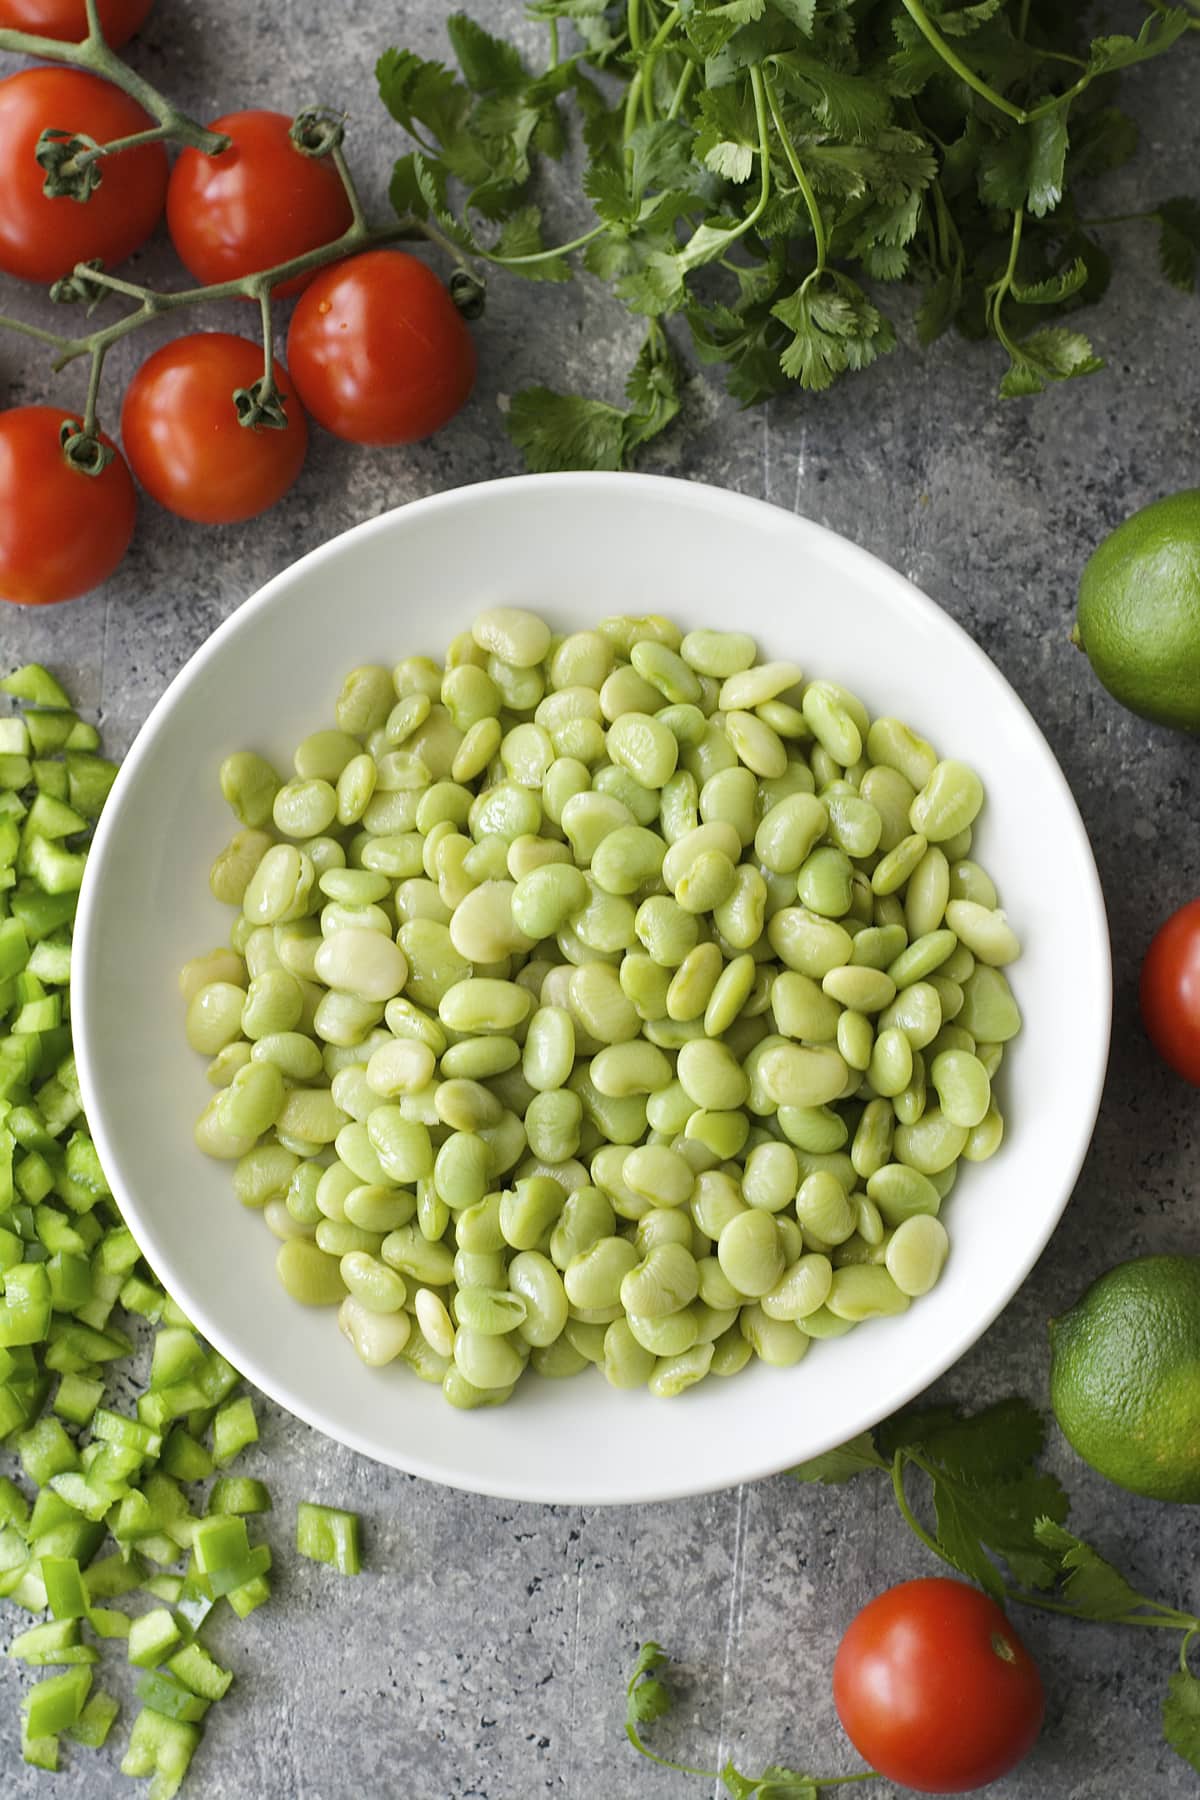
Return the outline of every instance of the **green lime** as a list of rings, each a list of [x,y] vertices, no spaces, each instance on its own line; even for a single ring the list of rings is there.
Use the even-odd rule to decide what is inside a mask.
[[[1200,731],[1200,489],[1188,489],[1150,504],[1127,519],[1099,544],[1084,568],[1080,583],[1074,640],[1085,651],[1099,680],[1125,707],[1156,722],[1189,731]]]
[[[1200,1257],[1162,1255],[1140,1258],[1119,1265],[1098,1279],[1071,1310],[1051,1323],[1051,1402],[1060,1427],[1079,1455],[1100,1474],[1130,1491],[1162,1500],[1200,1502]]]

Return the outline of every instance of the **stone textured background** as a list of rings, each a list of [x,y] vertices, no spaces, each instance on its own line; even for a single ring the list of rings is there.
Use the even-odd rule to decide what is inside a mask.
[[[640,1639],[657,1636],[680,1663],[678,1710],[654,1741],[689,1762],[756,1769],[777,1760],[832,1773],[855,1765],[830,1703],[829,1668],[844,1623],[879,1588],[930,1567],[879,1485],[804,1491],[784,1477],[692,1502],[618,1511],[513,1506],[453,1493],[371,1465],[263,1403],[261,1443],[244,1472],[270,1474],[281,1545],[299,1497],[323,1497],[363,1513],[369,1570],[355,1583],[281,1555],[272,1605],[217,1634],[216,1651],[244,1675],[210,1723],[186,1793],[200,1800],[680,1800],[710,1787],[639,1762],[622,1739],[623,1674]],[[702,380],[690,391],[686,421],[648,466],[733,487],[830,524],[900,568],[967,626],[1022,694],[1062,761],[1094,840],[1110,912],[1117,975],[1113,1055],[1102,1118],[1076,1197],[1041,1263],[1002,1318],[936,1392],[976,1406],[1016,1390],[1045,1401],[1045,1320],[1113,1261],[1150,1249],[1200,1251],[1195,1201],[1197,1099],[1154,1060],[1137,1023],[1137,963],[1157,921],[1197,890],[1200,866],[1194,745],[1121,712],[1066,643],[1078,570],[1094,541],[1134,507],[1197,479],[1197,305],[1158,281],[1150,239],[1135,225],[1111,231],[1117,277],[1093,329],[1110,369],[1035,402],[998,403],[990,353],[950,340],[919,356],[907,331],[895,356],[819,401],[797,395],[744,415]],[[191,527],[145,504],[135,549],[103,593],[43,614],[1,609],[0,663],[40,658],[57,667],[121,753],[168,680],[225,615],[295,556],[366,516],[435,490],[518,471],[497,410],[504,394],[534,378],[617,392],[632,338],[598,292],[497,282],[478,336],[482,370],[474,402],[433,444],[389,452],[359,450],[316,434],[300,483],[268,519],[219,531]],[[372,61],[389,41],[440,54],[446,2],[162,0],[132,55],[197,117],[258,103],[289,110],[317,98],[352,111],[351,158],[378,213],[400,136],[373,99]],[[1168,1800],[1196,1792],[1196,1776],[1164,1748],[1157,1713],[1172,1653],[1153,1636],[1031,1616],[1020,1624],[1046,1675],[1050,1710],[1043,1740],[1022,1769],[992,1790],[998,1800]],[[1124,1496],[1088,1475],[1058,1439],[1050,1460],[1071,1486],[1081,1527],[1156,1595],[1197,1607],[1194,1516]],[[1144,130],[1139,159],[1108,183],[1101,211],[1114,214],[1196,186],[1198,47],[1130,75],[1126,95]],[[0,1793],[95,1800],[130,1792],[111,1752],[72,1751],[54,1786],[19,1761],[17,1710],[26,1675],[0,1660]],[[34,348],[9,337],[0,342],[4,404],[81,396],[78,369],[51,381]],[[147,352],[154,330],[121,345],[110,366],[110,425],[120,383]],[[497,0],[478,15],[535,45],[518,0]],[[156,243],[138,261],[147,281],[178,281],[168,247]],[[34,293],[1,291],[0,304],[43,316]]]

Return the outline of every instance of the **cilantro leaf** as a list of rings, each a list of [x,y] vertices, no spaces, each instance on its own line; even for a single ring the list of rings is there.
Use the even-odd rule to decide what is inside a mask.
[[[654,1671],[666,1665],[668,1657],[659,1644],[651,1640],[642,1645],[626,1688],[626,1729],[632,1740],[637,1743],[637,1728],[664,1716],[671,1708],[672,1700],[668,1690],[655,1676]]]
[[[701,126],[695,140],[694,152],[712,172],[738,184],[748,181],[753,172],[758,148],[758,136],[753,108],[746,93],[731,87],[709,91],[700,97],[698,108]]]
[[[625,454],[663,431],[679,412],[680,402],[675,363],[668,350],[659,347],[654,340],[648,338],[627,378],[625,394],[631,405],[626,418]]]
[[[1158,250],[1160,266],[1166,279],[1184,292],[1193,292],[1196,282],[1197,262],[1200,257],[1200,203],[1189,197],[1176,197],[1162,202],[1155,208],[1153,216],[1158,220],[1160,228]]]
[[[756,1800],[819,1800],[819,1785],[815,1779],[799,1772],[773,1766],[765,1771],[754,1791]]]
[[[1027,1401],[1015,1396],[967,1417],[948,1409],[932,1409],[907,1415],[911,1428],[902,1441],[918,1446],[923,1456],[943,1466],[947,1471],[979,1483],[1021,1473],[1034,1461],[1044,1447],[1045,1427],[1043,1418]]]
[[[1116,169],[1128,161],[1137,150],[1139,139],[1138,127],[1132,118],[1116,107],[1104,107],[1082,113],[1077,117],[1072,135],[1071,156],[1071,173],[1075,180]]]
[[[609,162],[596,159],[590,165],[583,178],[583,188],[601,222],[624,230],[633,225],[638,217],[639,208],[638,201],[630,194],[623,171]]]
[[[1142,1598],[1120,1572],[1089,1545],[1051,1519],[1038,1519],[1035,1529],[1038,1542],[1054,1554],[1066,1576],[1063,1592],[1070,1604],[1087,1617],[1099,1621],[1119,1618],[1144,1604]]]
[[[1048,382],[1093,374],[1104,366],[1103,359],[1096,355],[1090,342],[1083,333],[1058,327],[1040,331],[1014,345],[1013,364],[1001,381],[999,391],[1002,398],[1022,397],[1042,392]]]
[[[979,3],[956,10],[938,12],[936,16],[938,30],[943,36],[961,38],[967,36],[992,19],[1002,10],[1005,0],[979,0]]]
[[[512,273],[533,281],[563,282],[571,278],[570,266],[561,256],[547,257],[542,255],[546,248],[541,229],[541,210],[530,204],[509,215],[490,254],[492,260],[504,262]],[[538,261],[513,263],[510,259],[518,259],[538,256]]]
[[[766,0],[725,0],[725,4],[712,4],[707,0],[696,0],[685,21],[689,39],[702,56],[711,57],[724,48],[743,25],[749,24],[761,19],[766,9]]]
[[[1200,1682],[1185,1669],[1172,1673],[1162,1710],[1164,1736],[1173,1750],[1200,1773]]]
[[[648,337],[626,381],[626,394],[630,406],[625,410],[607,402],[539,387],[524,390],[513,397],[506,423],[511,438],[524,452],[528,468],[535,473],[576,469],[617,470],[626,467],[633,451],[666,428],[679,411],[680,402],[674,361],[669,351],[654,339]]]
[[[780,361],[783,372],[811,391],[826,390],[841,373],[864,368],[879,355],[893,349],[896,337],[890,324],[849,278],[829,271],[827,285],[807,282],[772,308],[773,315],[793,333],[792,341],[783,351]]]
[[[1040,1587],[1051,1585],[1059,1567],[1055,1557],[1039,1540],[1035,1527],[1041,1518],[1061,1521],[1067,1513],[1067,1497],[1056,1479],[1033,1466],[1044,1439],[1044,1423],[1036,1410],[1017,1397],[965,1418],[943,1407],[907,1414],[880,1431],[881,1447],[921,1470],[932,1484],[938,1546],[955,1567],[998,1598],[1004,1598],[1004,1583],[991,1557],[1000,1556],[1021,1582]]]
[[[720,1779],[731,1800],[819,1800],[819,1784],[810,1776],[778,1766],[771,1766],[758,1779],[742,1775],[730,1760],[720,1773]]]
[[[940,272],[928,286],[916,317],[916,326],[919,343],[929,345],[945,332],[953,322],[962,302],[962,281],[961,268],[956,264],[953,270]]]
[[[467,86],[477,93],[513,91],[528,80],[519,51],[511,44],[490,34],[465,13],[456,13],[447,20],[446,29]]]
[[[798,48],[779,61],[777,72],[779,85],[810,108],[818,124],[841,138],[863,140],[882,130],[890,123],[892,110],[891,98],[885,87],[874,78],[832,66],[815,54]]]
[[[683,270],[678,253],[651,249],[639,258],[632,269],[616,282],[616,292],[633,312],[649,317],[655,317],[673,310],[682,303],[684,296]]]
[[[375,70],[381,98],[388,111],[428,154],[438,154],[448,171],[469,183],[486,179],[490,165],[470,127],[471,94],[443,64],[419,58],[409,51],[390,49],[382,53]]]
[[[1180,8],[1147,17],[1136,39],[1123,35],[1103,36],[1092,41],[1086,71],[1091,75],[1116,71],[1159,55],[1172,46],[1190,28],[1190,15],[1185,9]]]
[[[865,1432],[832,1451],[789,1469],[786,1473],[804,1483],[842,1484],[868,1469],[873,1470],[887,1469],[889,1465],[876,1449],[873,1436],[870,1432]]]
[[[811,37],[814,30],[816,7],[816,0],[769,0],[771,9],[797,28],[804,36]]]
[[[412,155],[411,173],[423,203],[440,228],[451,241],[466,251],[477,253],[479,248],[469,228],[456,217],[449,207],[446,195],[446,174],[443,166],[418,152]]]
[[[1038,218],[1055,209],[1062,198],[1068,139],[1065,108],[1058,108],[1023,126],[1013,125],[999,141],[980,150],[978,165],[979,195],[984,204],[1010,212],[1025,207]]]
[[[389,185],[389,199],[397,215],[402,219],[410,216],[422,219],[428,217],[428,206],[419,184],[415,166],[416,153],[411,152],[396,161]]]
[[[535,386],[515,394],[505,422],[510,436],[524,454],[528,470],[537,473],[582,469],[617,470],[624,466],[624,435],[625,415],[621,409],[606,402]]]
[[[1028,180],[1028,208],[1038,218],[1056,208],[1063,196],[1064,169],[1068,143],[1066,109],[1064,105],[1036,119],[1029,125]]]
[[[1062,271],[1037,283],[1025,284],[1014,282],[1011,290],[1013,297],[1018,303],[1028,305],[1048,305],[1057,304],[1081,290],[1088,280],[1088,267],[1083,258],[1078,257]]]
[[[682,121],[663,119],[639,126],[630,134],[629,147],[631,152],[629,185],[634,196],[640,200],[648,191],[666,191],[686,188],[692,178],[691,166],[694,134],[690,126]]]

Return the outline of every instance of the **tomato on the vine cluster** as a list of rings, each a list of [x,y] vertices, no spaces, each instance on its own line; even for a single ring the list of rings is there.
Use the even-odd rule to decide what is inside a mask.
[[[352,223],[352,211],[343,183],[330,160],[304,154],[290,139],[291,118],[280,112],[252,110],[230,114],[213,121],[208,129],[231,138],[229,149],[211,156],[190,147],[181,153],[172,172],[167,197],[168,229],[180,259],[198,282],[207,285],[233,280],[279,264],[339,238]],[[299,291],[310,277],[300,275],[275,290],[284,296]]]
[[[226,332],[188,334],[161,347],[141,366],[126,392],[121,421],[122,439],[134,475],[150,495],[168,510],[199,523],[227,523],[254,517],[276,503],[294,482],[304,462],[308,437],[306,417],[280,364],[274,363],[275,384],[285,404],[287,427],[241,425],[233,399],[234,389],[249,389],[263,374],[263,354],[259,344]]]
[[[361,444],[388,445],[412,442],[431,435],[457,413],[473,390],[477,355],[470,331],[440,278],[419,259],[399,251],[372,250],[320,271],[298,301],[288,333],[288,361],[293,381],[309,413],[332,434]]]
[[[854,1618],[838,1649],[833,1672],[834,1700],[841,1722],[856,1749],[882,1776],[918,1792],[944,1794],[970,1791],[1000,1777],[1024,1757],[1037,1738],[1044,1715],[1044,1693],[1038,1668],[997,1603],[978,1589],[956,1580],[935,1577],[904,1582],[877,1596]]]
[[[22,604],[41,605],[72,599],[105,581],[120,563],[132,536],[136,507],[136,494],[126,463],[117,450],[99,475],[90,475],[72,464],[59,440],[64,416],[60,407],[40,405],[0,411],[0,598]],[[111,448],[111,440],[101,433],[101,441]]]
[[[61,41],[78,42],[87,37],[87,20],[84,0],[0,0],[0,27],[17,30]],[[120,48],[139,30],[152,8],[153,0],[98,0],[99,19],[106,40],[112,48]]]
[[[101,144],[144,131],[155,123],[140,105],[115,86],[83,71],[35,66],[0,81],[0,160],[5,174],[0,185],[0,270],[26,280],[47,283],[69,272],[77,262],[99,258],[109,267],[124,260],[150,236],[162,212],[167,184],[167,158],[161,143],[139,146],[106,160],[101,183],[84,203],[69,197],[49,198],[42,191],[46,176],[34,153],[46,126],[84,134]]]
[[[1145,1028],[1159,1054],[1179,1074],[1192,1085],[1200,1085],[1200,899],[1185,905],[1165,921],[1152,941],[1143,962],[1140,983],[1140,1005]]]

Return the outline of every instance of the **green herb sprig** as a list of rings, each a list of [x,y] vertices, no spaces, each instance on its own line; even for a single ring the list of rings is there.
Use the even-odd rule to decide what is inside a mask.
[[[887,1475],[904,1521],[935,1556],[1006,1604],[1017,1604],[1093,1622],[1171,1631],[1179,1635],[1178,1666],[1169,1678],[1162,1714],[1165,1739],[1179,1755],[1200,1773],[1200,1681],[1189,1671],[1188,1654],[1200,1634],[1200,1617],[1144,1595],[1091,1545],[1065,1528],[1070,1500],[1056,1476],[1035,1467],[1044,1442],[1044,1421],[1026,1401],[1013,1397],[972,1416],[937,1407],[904,1414],[832,1452],[789,1471],[802,1482],[842,1483],[872,1470]],[[932,1529],[921,1522],[910,1499],[907,1481],[913,1472],[926,1486],[934,1520]]]
[[[1076,315],[1104,294],[1111,267],[1102,234],[1134,217],[1157,226],[1162,273],[1179,288],[1193,288],[1200,249],[1200,204],[1175,196],[1134,215],[1089,218],[1078,203],[1079,184],[1124,163],[1136,148],[1136,127],[1114,103],[1117,72],[1167,52],[1200,23],[1200,12],[1156,1],[1139,33],[1088,38],[1083,3],[1023,0],[781,0],[532,0],[527,15],[548,27],[547,65],[533,73],[516,47],[459,13],[447,26],[458,72],[405,50],[387,49],[376,68],[382,101],[418,146],[396,162],[391,197],[400,215],[427,219],[471,258],[529,280],[563,282],[581,265],[647,324],[644,343],[628,379],[625,406],[536,386],[514,397],[508,427],[533,469],[623,467],[679,413],[681,373],[664,325],[681,320],[698,360],[721,366],[731,394],[747,406],[793,385],[819,392],[894,348],[897,334],[880,293],[898,282],[916,286],[915,335],[926,345],[954,326],[969,337],[994,339],[1007,354],[1000,395],[1021,397],[1104,366]],[[563,243],[547,244],[535,194],[539,158],[562,158],[573,126],[587,156],[580,187],[587,222]]]
[[[658,1674],[670,1661],[660,1645],[648,1640],[640,1649],[626,1688],[626,1732],[632,1745],[647,1759],[671,1770],[719,1782],[731,1800],[819,1800],[820,1793],[878,1778],[873,1769],[841,1776],[819,1777],[774,1765],[755,1778],[741,1773],[731,1760],[719,1771],[701,1769],[666,1759],[649,1749],[641,1734],[644,1726],[664,1716],[673,1707],[672,1695]]]
[[[903,1519],[932,1555],[1006,1605],[1027,1606],[1086,1621],[1175,1632],[1179,1637],[1178,1664],[1169,1677],[1162,1707],[1163,1733],[1171,1748],[1200,1773],[1200,1681],[1190,1670],[1188,1655],[1200,1635],[1200,1617],[1145,1595],[1091,1545],[1065,1528],[1070,1499],[1056,1476],[1035,1466],[1044,1446],[1045,1424],[1039,1412],[1016,1396],[970,1416],[942,1407],[905,1412],[840,1447],[788,1471],[799,1482],[839,1485],[871,1472],[887,1476]],[[660,1645],[650,1640],[641,1646],[626,1688],[626,1734],[639,1753],[668,1768],[721,1783],[731,1800],[817,1800],[824,1791],[874,1778],[874,1770],[824,1778],[774,1765],[757,1778],[742,1774],[731,1761],[718,1772],[666,1760],[645,1745],[643,1729],[669,1712],[673,1699],[661,1676],[669,1660]],[[913,1475],[923,1487],[934,1523],[924,1524],[913,1506],[909,1483]]]

